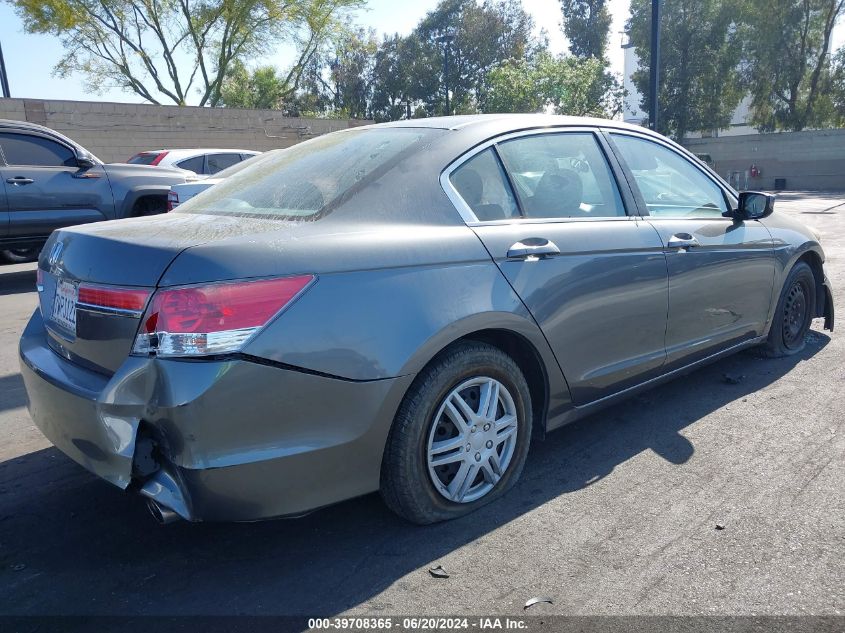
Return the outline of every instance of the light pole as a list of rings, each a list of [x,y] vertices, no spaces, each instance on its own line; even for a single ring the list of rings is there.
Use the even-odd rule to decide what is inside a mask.
[[[660,35],[660,0],[652,0],[651,19],[651,37],[650,60],[650,128],[656,132],[658,128],[658,103],[659,81]]]
[[[2,97],[8,98],[11,96],[10,93],[7,74],[2,48],[2,44],[0,44],[0,91],[2,91]]]
[[[448,78],[449,54],[449,44],[454,41],[455,37],[454,33],[448,32],[435,39],[444,44],[444,78],[446,115],[451,114],[450,109],[449,95]]]

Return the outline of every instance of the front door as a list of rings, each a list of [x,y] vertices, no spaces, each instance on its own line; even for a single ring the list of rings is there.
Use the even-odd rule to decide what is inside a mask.
[[[669,276],[669,317],[666,335],[667,370],[763,334],[772,296],[775,268],[772,239],[767,229],[758,221],[736,222],[721,215],[733,201],[713,178],[683,155],[668,146],[634,135],[612,133],[611,138],[630,171],[647,211],[647,220],[659,233],[666,253]]]
[[[0,148],[6,164],[0,163],[0,175],[5,186],[9,211],[8,236],[12,238],[41,237],[46,238],[56,228],[107,219],[107,213],[114,207],[107,176],[100,166],[85,170],[76,167],[76,157],[71,149],[51,139],[36,135],[1,132],[0,137]]]
[[[658,373],[665,360],[664,340],[667,306],[667,272],[662,243],[651,225],[628,214],[606,157],[596,136],[590,131],[547,133],[531,133],[501,141],[479,152],[451,173],[450,181],[475,216],[469,222],[545,334],[567,380],[574,404],[584,405],[644,380]]]

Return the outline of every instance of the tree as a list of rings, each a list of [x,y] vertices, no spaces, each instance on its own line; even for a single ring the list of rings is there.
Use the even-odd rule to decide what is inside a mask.
[[[508,60],[494,68],[489,72],[490,96],[485,106],[485,112],[541,112],[551,108],[555,113],[579,116],[594,116],[611,118],[621,111],[623,94],[619,81],[607,72],[603,60],[595,58],[582,59],[570,56],[556,56],[543,52],[530,59]]]
[[[518,0],[486,0],[480,5],[474,0],[442,0],[435,9],[427,14],[412,34],[419,40],[420,62],[411,67],[417,74],[409,78],[414,92],[411,96],[417,99],[429,114],[446,114],[444,89],[447,85],[450,92],[450,113],[463,113],[474,112],[482,105],[488,94],[485,82],[489,69],[505,59],[528,57],[537,49],[538,43],[532,36],[533,22]],[[449,58],[448,76],[443,76],[444,60],[448,50]]]
[[[744,35],[745,45],[745,75],[751,96],[752,122],[764,131],[780,129],[797,130],[825,124],[830,111],[825,102],[828,94],[825,88],[830,66],[829,52],[832,32],[837,19],[845,12],[845,0],[749,0],[746,6]]]
[[[611,23],[611,16],[606,4],[606,0],[560,0],[563,17],[563,27],[564,33],[569,41],[570,52],[577,57],[585,58],[594,57],[598,59],[605,59]]]
[[[55,69],[61,76],[80,71],[94,90],[115,86],[137,94],[152,103],[160,103],[158,95],[180,105],[187,103],[192,90],[198,91],[199,105],[217,105],[221,98],[221,88],[227,71],[235,60],[244,61],[269,51],[282,41],[294,42],[300,54],[285,78],[285,85],[295,85],[302,71],[340,11],[361,5],[361,0],[9,0],[23,20],[26,31],[59,35],[67,53]]]
[[[284,99],[289,93],[289,88],[285,83],[284,78],[279,76],[275,68],[271,66],[261,66],[250,72],[242,62],[235,60],[227,71],[221,86],[220,103],[228,107],[263,109],[281,109]]]
[[[660,131],[671,135],[680,141],[690,131],[708,131],[729,127],[732,115],[743,95],[740,68],[742,48],[735,21],[739,10],[732,0],[674,0],[664,3],[661,25],[660,91],[658,96]],[[642,97],[641,106],[646,112],[651,110],[649,93],[651,22],[651,0],[631,0],[631,15],[627,27],[641,64],[632,77]]]
[[[833,124],[838,127],[845,127],[845,47],[841,47],[833,57],[830,75],[830,88],[829,92],[830,96],[832,113],[830,118]]]

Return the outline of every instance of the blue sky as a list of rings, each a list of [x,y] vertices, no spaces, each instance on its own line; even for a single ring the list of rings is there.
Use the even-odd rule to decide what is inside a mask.
[[[29,98],[141,102],[142,98],[117,90],[109,90],[100,95],[84,92],[81,77],[61,79],[52,76],[52,69],[64,52],[58,39],[52,36],[30,35],[23,32],[22,23],[8,4],[0,2],[0,42],[3,48],[12,96]],[[366,9],[358,11],[355,18],[360,25],[373,28],[379,33],[409,33],[424,15],[436,5],[436,0],[416,0],[412,2],[402,2],[398,0],[369,0]],[[538,29],[543,28],[547,32],[552,50],[559,53],[566,49],[566,41],[560,29],[561,18],[559,0],[523,0],[524,7],[533,16]],[[621,73],[623,69],[620,33],[628,16],[629,0],[610,0],[609,5],[613,18],[609,56],[614,71]],[[292,52],[289,47],[285,47],[260,62],[273,64],[283,68],[292,62]],[[845,38],[845,29],[841,24],[834,33],[834,50],[842,45]]]

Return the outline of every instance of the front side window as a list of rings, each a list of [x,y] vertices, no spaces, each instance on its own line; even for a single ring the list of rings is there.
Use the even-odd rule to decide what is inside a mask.
[[[727,209],[726,200],[720,187],[690,162],[674,151],[660,144],[637,137],[617,134],[611,134],[613,139],[632,173],[651,216],[671,218],[720,218]]]
[[[329,134],[295,145],[279,153],[272,153],[180,206],[178,212],[188,213],[262,217],[289,220],[317,220],[353,198],[357,193],[398,164],[408,155],[418,150],[442,131],[428,128],[397,128],[357,129]]]
[[[488,148],[464,163],[450,175],[450,181],[479,221],[493,221],[519,217],[520,213],[505,174],[492,148]]]
[[[18,166],[76,167],[76,158],[71,149],[57,142],[39,136],[11,133],[0,133],[0,148],[7,164]]]
[[[513,182],[524,216],[530,218],[585,218],[625,216],[625,208],[606,159],[591,132],[570,132],[527,136],[502,142],[497,147]]]

